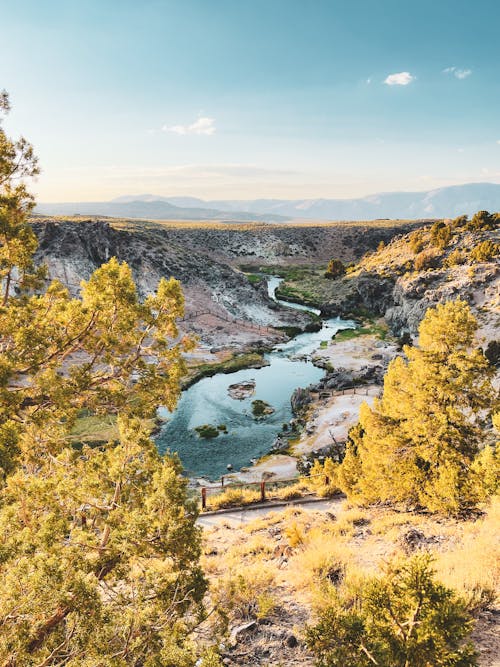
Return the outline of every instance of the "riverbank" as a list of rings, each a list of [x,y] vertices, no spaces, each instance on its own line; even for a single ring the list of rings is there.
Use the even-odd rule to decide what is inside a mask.
[[[350,428],[358,422],[360,404],[366,402],[371,405],[375,397],[380,395],[383,377],[388,364],[398,352],[398,344],[392,340],[382,340],[379,335],[365,334],[342,340],[341,332],[339,341],[336,335],[325,347],[320,344],[311,353],[312,363],[321,368],[330,369],[318,382],[307,389],[307,402],[300,411],[299,418],[303,425],[301,431],[290,440],[286,453],[270,453],[257,460],[254,465],[232,473],[225,478],[239,482],[257,482],[264,477],[275,480],[288,479],[298,475],[297,464],[300,460],[316,452],[326,451],[336,443],[343,443],[347,438]]]
[[[227,472],[228,465],[233,471],[250,470],[254,462],[269,454],[281,429],[287,430],[293,416],[290,398],[297,387],[307,387],[320,381],[325,371],[311,362],[311,354],[322,344],[327,344],[339,330],[354,327],[354,322],[333,318],[325,320],[288,340],[285,333],[281,332],[280,342],[267,352],[248,353],[224,359],[221,351],[209,351],[216,363],[209,363],[200,356],[200,349],[195,353],[199,357],[188,360],[194,369],[174,413],[161,412],[165,422],[156,440],[160,452],[175,451],[179,454],[187,475],[192,478],[218,479]],[[235,400],[229,389],[231,384],[252,382],[256,392],[251,397]],[[208,425],[215,427],[223,423],[226,428],[209,441],[199,437],[199,426]],[[254,413],[255,402],[261,402],[269,408],[261,418],[256,419]],[[278,277],[270,277],[268,287],[270,296],[275,298],[274,291]],[[285,304],[289,310],[303,310],[293,304]],[[288,465],[287,471],[293,468],[292,473],[296,470],[295,462]],[[298,321],[305,314],[296,312]],[[232,376],[229,382],[225,374],[230,372]]]

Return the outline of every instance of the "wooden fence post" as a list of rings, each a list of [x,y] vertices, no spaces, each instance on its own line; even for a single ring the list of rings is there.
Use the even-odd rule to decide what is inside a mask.
[[[261,501],[264,502],[266,498],[265,495],[265,481],[261,481],[260,483],[260,487]]]
[[[206,499],[207,491],[206,487],[202,487],[201,490],[202,509],[205,510],[206,508]]]
[[[224,486],[224,476],[221,476],[221,488],[225,487]]]
[[[325,485],[328,486],[329,486],[330,482],[330,480],[328,476],[325,476]]]

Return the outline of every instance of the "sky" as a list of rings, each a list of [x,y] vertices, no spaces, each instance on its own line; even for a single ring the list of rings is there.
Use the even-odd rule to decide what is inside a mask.
[[[380,191],[423,190],[467,182],[500,182],[500,52],[498,45],[500,2],[495,0],[76,0],[0,0],[0,86],[9,92],[13,109],[3,124],[10,136],[24,135],[34,144],[43,172],[32,187],[40,202],[99,201],[130,194],[187,195],[211,199],[357,197]]]

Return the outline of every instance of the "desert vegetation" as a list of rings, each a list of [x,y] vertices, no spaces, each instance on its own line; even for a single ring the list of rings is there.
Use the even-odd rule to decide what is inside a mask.
[[[322,512],[291,507],[236,528],[222,523],[202,532],[196,506],[176,455],[161,456],[150,436],[159,404],[174,409],[188,371],[184,358],[195,342],[177,330],[185,302],[179,282],[162,278],[152,294],[141,300],[129,266],[111,257],[85,281],[76,297],[60,282],[48,280],[44,267],[34,263],[37,240],[28,220],[34,202],[24,181],[39,171],[33,149],[25,139],[11,140],[0,125],[0,472],[0,663],[6,667],[84,667],[88,666],[201,667],[278,663],[290,665],[420,667],[492,664],[488,614],[497,602],[499,572],[494,536],[499,516],[497,435],[500,423],[494,379],[499,358],[496,341],[480,346],[477,319],[469,303],[457,297],[427,309],[420,324],[418,344],[404,347],[387,369],[382,397],[363,407],[341,455],[315,460],[310,471],[291,485],[275,485],[274,497],[287,501],[309,494],[331,499],[330,509]],[[499,248],[493,236],[499,217],[481,210],[476,216],[436,224],[397,242],[406,249],[397,264],[390,243],[341,278],[346,280],[375,264],[389,276],[422,273],[494,262]],[[230,487],[209,498],[213,510],[261,500],[261,491]],[[226,432],[224,423],[199,426],[200,437],[214,437]],[[270,405],[254,400],[256,417],[270,413]],[[432,259],[416,267],[430,240]],[[239,367],[240,357],[226,360],[223,371]],[[1,115],[9,111],[8,95],[0,95]],[[370,333],[385,336],[385,328],[372,322]]]

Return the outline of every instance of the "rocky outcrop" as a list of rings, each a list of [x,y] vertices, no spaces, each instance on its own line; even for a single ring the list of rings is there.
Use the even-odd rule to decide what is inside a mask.
[[[181,281],[186,299],[187,322],[202,312],[214,315],[219,319],[203,321],[199,333],[211,344],[222,338],[231,341],[239,326],[247,322],[258,326],[247,330],[255,341],[269,333],[258,327],[283,326],[296,326],[302,329],[311,321],[308,315],[283,308],[270,298],[265,290],[253,288],[244,274],[210,257],[201,248],[195,251],[176,242],[170,233],[158,225],[122,229],[102,220],[82,220],[78,221],[45,220],[32,222],[39,240],[36,261],[47,265],[50,278],[58,278],[75,294],[79,293],[81,279],[88,279],[94,270],[113,256],[128,263],[132,270],[140,295],[144,297],[155,290],[160,278],[173,276]],[[197,334],[197,328],[191,327]]]
[[[296,388],[292,394],[291,399],[291,405],[292,411],[294,415],[300,415],[304,410],[313,400],[310,393],[309,389],[305,388]]]
[[[368,251],[374,250],[381,241],[387,243],[397,234],[404,233],[423,225],[423,220],[401,224],[387,222],[382,225],[373,224],[319,223],[315,225],[293,224],[263,224],[204,226],[175,226],[165,227],[165,232],[172,243],[198,252],[201,250],[217,260],[234,266],[249,265],[254,267],[262,265],[284,265],[297,264],[309,265],[325,263],[334,256],[346,262],[357,261]],[[135,225],[141,224],[136,220]]]
[[[322,306],[322,313],[345,316],[367,313],[385,318],[393,334],[400,336],[405,333],[416,334],[427,309],[450,300],[461,299],[468,302],[476,316],[485,339],[491,339],[493,330],[500,324],[498,317],[498,292],[500,281],[500,269],[497,256],[480,261],[470,255],[481,242],[499,243],[499,231],[492,229],[470,231],[457,229],[445,249],[431,246],[419,254],[432,253],[433,261],[423,268],[416,268],[416,254],[412,247],[412,239],[410,235],[394,238],[391,244],[361,261],[357,272],[332,282],[327,301]],[[429,228],[418,232],[423,249],[430,238]]]
[[[237,383],[229,385],[228,390],[228,395],[235,400],[243,400],[250,397],[255,393],[256,383],[253,379],[245,382]]]
[[[413,277],[401,277],[397,280],[392,293],[392,305],[385,311],[384,316],[391,329],[396,335],[400,335],[406,331],[415,335],[427,309],[449,300],[460,299],[467,301],[473,310],[477,312],[481,324],[487,317],[487,312],[484,308],[485,301],[489,301],[498,290],[500,271],[499,265],[485,264],[476,267],[472,272],[465,267],[455,267],[455,270],[439,270],[426,271]]]
[[[379,274],[365,271],[361,271],[358,276],[349,277],[336,281],[332,289],[332,298],[321,306],[322,313],[331,316],[347,316],[364,311],[381,317],[393,303],[394,280],[390,278],[383,278]]]

